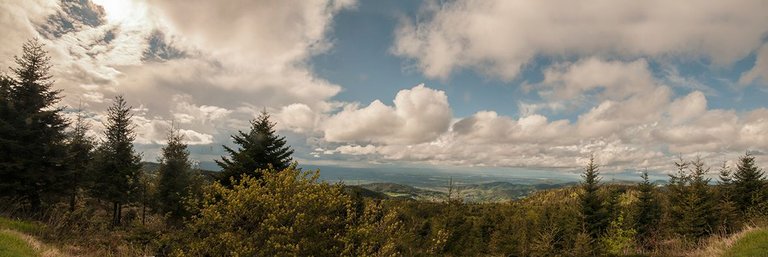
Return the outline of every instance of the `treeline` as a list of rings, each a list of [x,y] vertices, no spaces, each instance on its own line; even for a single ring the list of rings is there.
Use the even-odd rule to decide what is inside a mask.
[[[133,148],[135,133],[131,120],[131,108],[123,97],[117,96],[108,110],[103,134],[99,140],[92,138],[88,124],[80,112],[72,122],[63,118],[64,108],[56,107],[60,92],[52,88],[52,78],[48,75],[49,59],[39,42],[33,40],[24,45],[23,52],[11,74],[0,78],[0,194],[4,214],[43,220],[49,224],[48,239],[55,242],[66,233],[78,235],[61,244],[76,244],[87,250],[81,255],[234,256],[605,256],[680,256],[696,248],[710,236],[733,234],[748,225],[764,225],[768,211],[768,189],[763,171],[755,163],[755,157],[748,153],[738,159],[734,168],[724,163],[713,170],[699,158],[674,162],[668,185],[654,185],[645,173],[638,185],[603,184],[600,180],[599,166],[593,159],[585,166],[582,183],[578,186],[538,192],[525,199],[499,203],[468,203],[453,195],[441,202],[428,202],[379,197],[360,188],[318,181],[319,171],[301,171],[291,159],[293,151],[277,133],[266,111],[250,122],[252,127],[231,137],[237,148],[224,147],[227,155],[217,161],[223,171],[214,177],[207,177],[194,169],[181,133],[177,130],[170,130],[156,171],[141,170],[140,156]],[[716,172],[717,181],[710,181],[707,175]]]

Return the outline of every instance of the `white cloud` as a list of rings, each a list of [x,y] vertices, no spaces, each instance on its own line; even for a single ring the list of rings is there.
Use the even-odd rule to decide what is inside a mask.
[[[647,62],[642,59],[630,62],[614,61],[606,61],[593,57],[584,59],[572,64],[562,64],[556,65],[544,71],[544,79],[542,83],[546,87],[551,87],[551,97],[558,100],[569,99],[582,95],[592,90],[599,89],[603,89],[600,93],[601,99],[608,99],[619,100],[631,95],[647,91],[655,85],[653,76],[648,68]]]
[[[662,84],[662,80],[653,77],[645,60],[621,62],[591,58],[576,63],[555,64],[546,74],[549,79],[533,88],[548,92],[554,102],[535,103],[541,105],[558,104],[568,96],[586,95],[587,100],[578,103],[592,107],[579,115],[574,123],[568,120],[551,120],[545,116],[528,111],[517,118],[501,115],[494,111],[480,111],[468,117],[453,119],[451,128],[434,137],[428,137],[421,141],[401,142],[381,139],[386,135],[397,135],[403,121],[395,114],[400,105],[389,106],[377,101],[365,107],[349,106],[333,117],[340,120],[324,123],[347,129],[333,134],[326,131],[325,140],[342,144],[327,149],[335,149],[316,154],[337,154],[367,156],[373,160],[419,162],[442,165],[528,167],[574,169],[583,165],[585,156],[596,153],[607,171],[634,169],[666,170],[678,152],[690,157],[700,154],[706,158],[715,159],[732,158],[746,150],[768,150],[768,109],[759,109],[742,113],[732,110],[708,109],[706,95],[700,91],[693,91],[681,97],[675,97],[671,88]],[[435,119],[422,118],[422,122]]]
[[[594,0],[577,2],[558,0],[530,1],[520,0],[460,0],[447,2],[439,6],[434,1],[428,3],[417,21],[403,21],[396,32],[396,41],[392,51],[401,56],[415,59],[424,75],[434,78],[447,78],[454,70],[468,68],[506,80],[514,78],[522,67],[538,55],[558,57],[575,56],[619,56],[632,58],[640,56],[666,56],[707,57],[717,64],[729,64],[747,55],[761,44],[762,38],[768,30],[765,2],[760,0],[742,0],[725,2],[716,0],[698,1],[694,4],[673,2],[661,0],[643,1],[624,1]]]
[[[259,70],[278,72],[295,63],[305,61],[309,56],[326,50],[330,45],[326,37],[334,14],[344,9],[352,7],[356,1],[344,0],[302,1],[250,1],[246,0],[219,2],[200,0],[166,0],[153,2],[155,9],[164,17],[168,18],[169,26],[177,33],[185,36],[190,43],[207,50],[218,59],[232,60],[255,67]]]
[[[428,88],[423,85],[419,85],[411,89],[401,90],[394,99],[394,106],[388,106],[378,100],[373,101],[370,105],[361,108],[356,104],[347,105],[344,109],[325,120],[323,128],[326,140],[333,142],[372,142],[396,144],[405,144],[426,142],[433,140],[443,133],[448,130],[452,115],[445,92]]]

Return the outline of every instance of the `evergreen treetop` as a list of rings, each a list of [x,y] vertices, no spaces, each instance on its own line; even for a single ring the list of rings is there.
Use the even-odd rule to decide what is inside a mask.
[[[97,150],[96,159],[97,178],[96,191],[100,192],[99,197],[113,203],[113,225],[119,225],[121,221],[121,206],[132,201],[139,195],[141,164],[141,156],[136,153],[133,147],[133,142],[135,138],[134,126],[131,121],[132,115],[130,107],[122,96],[116,96],[112,104],[107,110],[107,119],[105,123],[104,140]]]
[[[743,213],[747,212],[749,207],[761,201],[762,190],[764,190],[765,184],[764,172],[755,164],[755,158],[751,153],[747,152],[744,156],[740,157],[735,171],[733,175],[734,195],[734,199],[738,209]]]
[[[168,214],[171,221],[175,223],[180,222],[182,217],[186,215],[186,211],[184,203],[189,193],[189,188],[191,181],[192,166],[189,157],[189,152],[186,145],[183,141],[183,135],[176,129],[172,129],[169,133],[167,143],[162,149],[162,155],[160,158],[159,177],[157,191],[158,206],[162,213]]]
[[[605,230],[609,221],[607,216],[604,210],[603,201],[598,193],[600,180],[599,175],[599,167],[595,162],[594,155],[592,155],[582,175],[583,180],[582,185],[583,191],[580,198],[581,206],[581,210],[583,217],[584,228],[593,240],[598,238]]]
[[[251,121],[251,129],[247,132],[239,131],[237,135],[232,136],[233,142],[240,147],[237,149],[233,149],[227,146],[223,146],[229,157],[222,156],[222,160],[216,160],[216,162],[222,169],[220,181],[223,185],[229,185],[231,179],[239,180],[244,175],[252,176],[258,179],[262,176],[261,172],[270,168],[277,171],[285,169],[291,165],[292,160],[291,156],[294,151],[286,143],[285,137],[277,135],[274,129],[275,123],[270,121],[270,116],[266,111],[262,111],[258,117]]]
[[[53,81],[49,72],[50,66],[50,58],[42,43],[37,38],[24,43],[22,56],[15,56],[16,67],[11,68],[13,76],[0,76],[0,144],[4,153],[0,157],[0,194],[6,195],[19,196],[29,203],[33,212],[38,211],[45,200],[56,197],[62,188],[55,184],[60,176],[66,154],[64,144],[65,135],[64,131],[68,124],[66,120],[61,114],[63,108],[54,106],[60,101],[59,91],[52,89]]]

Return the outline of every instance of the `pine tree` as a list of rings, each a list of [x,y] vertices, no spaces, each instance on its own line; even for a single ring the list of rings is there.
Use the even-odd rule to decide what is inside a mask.
[[[220,177],[220,183],[224,185],[231,185],[231,179],[238,180],[245,175],[254,177],[258,179],[262,176],[262,172],[270,167],[278,171],[285,169],[291,165],[293,150],[286,143],[285,137],[276,134],[274,128],[275,124],[269,120],[270,116],[266,111],[262,111],[260,115],[256,119],[251,121],[251,130],[247,133],[239,130],[238,135],[232,135],[233,142],[241,147],[236,150],[223,145],[225,151],[230,154],[230,158],[222,156],[222,160],[216,160],[216,162],[222,169]]]
[[[67,171],[66,176],[62,181],[66,191],[69,196],[70,208],[71,212],[75,210],[78,195],[82,188],[86,188],[91,184],[92,176],[90,171],[92,167],[93,157],[93,151],[95,147],[94,139],[87,135],[90,126],[86,122],[82,114],[82,110],[79,110],[78,115],[74,123],[72,129],[68,134],[67,141]]]
[[[736,206],[733,200],[733,173],[725,160],[723,162],[718,172],[718,176],[719,180],[717,190],[717,196],[719,199],[717,206],[719,217],[718,225],[722,232],[729,233],[735,232],[737,229],[737,225],[739,222],[738,216],[736,212]]]
[[[49,73],[50,59],[41,42],[34,39],[25,43],[22,48],[23,52],[21,57],[14,57],[17,67],[12,69],[14,77],[3,76],[0,80],[0,94],[2,98],[0,113],[0,146],[3,151],[0,161],[0,194],[20,197],[28,202],[33,212],[37,213],[45,199],[54,199],[62,194],[56,184],[60,177],[65,155],[64,140],[67,123],[61,114],[63,108],[55,106],[60,99],[60,91],[52,89],[53,81]]]
[[[672,222],[674,231],[680,232],[685,230],[685,226],[680,222],[685,214],[685,209],[684,207],[687,195],[687,189],[689,178],[687,171],[690,164],[681,157],[674,163],[677,170],[675,174],[669,174],[670,179],[667,187],[668,191],[667,196],[669,200],[669,211],[670,219]]]
[[[637,239],[641,246],[647,249],[653,246],[654,238],[657,234],[661,217],[661,207],[656,196],[655,185],[649,181],[647,170],[641,177],[643,180],[638,186],[639,192],[637,206],[638,210],[635,225],[637,233]]]
[[[688,222],[687,227],[689,227],[686,234],[696,239],[700,239],[712,233],[716,225],[717,218],[715,210],[715,200],[708,186],[710,179],[704,177],[710,170],[698,156],[691,164],[692,168],[689,178],[690,189],[688,191],[686,214],[683,220]]]
[[[189,188],[191,181],[192,166],[189,157],[189,152],[186,145],[183,141],[183,136],[179,131],[174,129],[168,134],[168,142],[166,146],[162,148],[162,155],[160,159],[159,175],[159,179],[157,191],[157,198],[160,211],[168,215],[171,223],[176,224],[187,214],[184,203],[189,194]]]
[[[112,104],[107,111],[107,119],[105,123],[104,142],[97,148],[96,161],[97,182],[95,186],[95,191],[96,196],[113,204],[112,225],[120,225],[123,205],[129,203],[139,196],[141,162],[141,157],[134,151],[133,144],[135,137],[134,127],[131,121],[132,116],[130,107],[122,96],[116,96]]]
[[[741,213],[746,214],[750,208],[765,200],[761,198],[765,185],[764,172],[756,166],[754,157],[751,153],[747,152],[744,156],[740,157],[736,171],[733,175],[734,202],[736,203],[737,208]]]
[[[591,156],[588,165],[586,166],[582,175],[583,181],[581,185],[584,191],[580,197],[581,209],[584,227],[587,232],[594,241],[605,231],[608,223],[608,219],[603,207],[601,198],[598,194],[600,178],[599,177],[599,168],[594,160],[594,156]]]

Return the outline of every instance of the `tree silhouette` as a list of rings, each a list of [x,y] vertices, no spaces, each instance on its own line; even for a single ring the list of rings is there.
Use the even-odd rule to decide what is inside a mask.
[[[104,135],[105,139],[99,147],[96,156],[96,169],[97,175],[96,196],[113,203],[112,226],[120,225],[122,214],[122,205],[130,202],[138,196],[140,183],[139,178],[141,169],[140,158],[133,148],[133,142],[135,138],[134,126],[131,121],[132,116],[130,107],[122,96],[116,96],[112,104],[108,109]]]
[[[263,170],[269,169],[279,171],[285,169],[291,165],[293,150],[286,143],[285,137],[277,135],[274,129],[275,123],[270,121],[270,116],[266,111],[262,111],[256,119],[251,121],[251,127],[249,132],[239,131],[237,135],[232,136],[233,142],[241,147],[236,150],[226,146],[223,146],[229,157],[222,156],[222,160],[215,160],[222,170],[219,180],[222,185],[231,185],[231,179],[238,180],[245,175],[257,178],[261,178]]]
[[[12,68],[13,76],[1,76],[0,81],[0,147],[3,151],[0,157],[0,194],[20,197],[29,203],[33,212],[38,212],[44,199],[60,196],[61,187],[55,184],[61,174],[65,156],[64,133],[67,123],[61,114],[63,108],[54,106],[60,101],[59,91],[52,89],[53,81],[49,72],[51,59],[40,40],[34,39],[23,44],[21,57],[15,57],[16,67]]]

